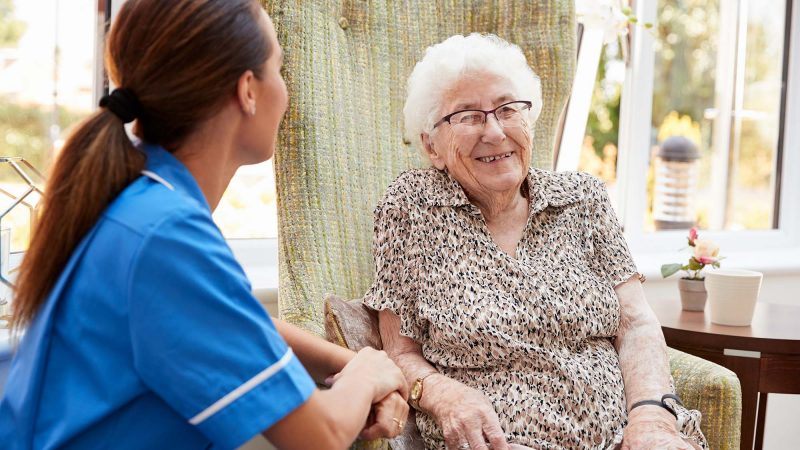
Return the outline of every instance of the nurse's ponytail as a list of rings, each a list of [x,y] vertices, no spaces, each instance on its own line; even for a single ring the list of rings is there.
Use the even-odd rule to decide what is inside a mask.
[[[121,8],[108,36],[105,61],[109,77],[120,89],[105,97],[99,110],[79,124],[68,137],[50,172],[43,199],[42,214],[21,265],[13,302],[12,328],[21,329],[35,317],[78,244],[98,221],[102,213],[120,192],[138,177],[145,164],[145,156],[130,142],[123,123],[136,119],[132,130],[142,141],[158,144],[171,151],[200,123],[214,115],[225,101],[235,95],[236,81],[249,69],[260,79],[263,75],[263,67],[270,53],[269,42],[264,30],[264,14],[257,0],[127,0]]]

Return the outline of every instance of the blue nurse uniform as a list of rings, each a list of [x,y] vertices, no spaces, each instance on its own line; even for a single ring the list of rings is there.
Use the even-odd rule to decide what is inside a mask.
[[[155,449],[235,448],[274,424],[306,401],[316,387],[252,294],[250,284],[216,225],[200,188],[185,166],[161,147],[144,144],[148,169],[116,198],[74,252],[38,315],[27,329],[14,358],[0,408],[0,447],[7,449],[80,448]]]

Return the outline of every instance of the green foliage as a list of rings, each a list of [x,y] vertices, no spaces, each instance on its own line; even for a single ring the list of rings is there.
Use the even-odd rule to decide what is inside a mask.
[[[593,145],[596,155],[601,158],[603,157],[603,150],[607,144],[613,144],[616,148],[618,141],[620,109],[621,85],[610,86],[605,82],[607,65],[614,57],[604,51],[600,59],[594,91],[592,97],[592,102],[587,123],[587,134],[593,137]]]
[[[657,37],[653,104],[653,126],[658,127],[669,112],[676,111],[682,115],[689,115],[696,122],[701,122],[704,110],[714,106],[714,77],[718,44],[717,40],[719,13],[719,0],[683,0],[675,2],[665,2],[659,5],[659,16],[654,31]]]
[[[15,46],[20,38],[24,33],[26,28],[24,23],[14,19],[13,14],[14,5],[13,4],[13,0],[0,0],[0,48],[4,47]]]
[[[665,264],[661,266],[661,274],[663,278],[667,278],[673,275],[679,271],[684,270],[681,264],[676,263],[674,264]]]
[[[16,156],[25,158],[36,168],[42,170],[48,166],[51,156],[51,145],[49,135],[49,128],[52,112],[36,106],[19,105],[8,98],[0,97],[0,156]],[[58,121],[61,130],[65,130],[85,115],[59,107]],[[6,181],[10,175],[4,171],[0,175],[0,180]]]

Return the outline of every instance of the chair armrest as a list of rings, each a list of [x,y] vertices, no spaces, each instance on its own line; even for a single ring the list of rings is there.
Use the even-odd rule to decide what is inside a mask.
[[[671,371],[677,392],[687,408],[699,410],[702,414],[701,428],[711,449],[739,449],[741,435],[741,390],[739,380],[735,373],[717,364],[668,347]]]

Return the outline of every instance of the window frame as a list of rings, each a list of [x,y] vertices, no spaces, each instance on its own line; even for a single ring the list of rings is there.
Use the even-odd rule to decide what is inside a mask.
[[[654,78],[654,36],[642,27],[634,27],[630,63],[627,67],[620,108],[619,157],[617,163],[618,205],[627,240],[634,256],[646,263],[643,272],[656,273],[657,261],[676,254],[685,241],[685,231],[661,231],[648,233],[644,231],[644,219],[646,205],[645,184],[650,161],[648,152],[633,149],[649,149],[651,144],[652,97]],[[722,254],[729,257],[729,264],[783,271],[800,272],[800,209],[790,203],[800,200],[800,127],[782,127],[778,151],[780,170],[776,178],[779,182],[777,228],[768,230],[718,231],[704,231],[702,236],[720,244]],[[788,38],[785,42],[788,47],[787,81],[782,122],[787,124],[800,122],[800,44],[800,4],[795,0],[787,0],[787,10],[791,18]],[[640,22],[656,22],[657,0],[642,0],[635,3],[635,13]]]

